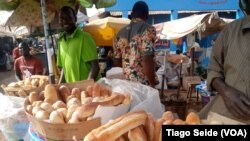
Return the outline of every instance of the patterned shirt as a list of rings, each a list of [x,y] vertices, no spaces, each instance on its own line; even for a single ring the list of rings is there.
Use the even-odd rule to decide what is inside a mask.
[[[114,42],[114,58],[122,59],[122,66],[123,68],[124,76],[127,80],[139,82],[148,85],[148,82],[144,73],[142,65],[142,60],[143,56],[148,55],[154,55],[154,44],[156,37],[156,32],[154,27],[146,23],[141,20],[137,21],[133,21],[122,29],[118,33]]]
[[[250,67],[250,38],[250,16],[237,20],[227,25],[220,34],[215,43],[212,49],[210,63],[208,67],[208,73],[207,84],[209,89],[211,89],[211,83],[214,78],[221,78],[225,80],[226,84],[240,91],[250,98],[250,81],[249,77]],[[219,95],[216,99],[215,97],[214,105],[212,108],[212,110],[228,117],[232,117],[226,108],[222,99]]]

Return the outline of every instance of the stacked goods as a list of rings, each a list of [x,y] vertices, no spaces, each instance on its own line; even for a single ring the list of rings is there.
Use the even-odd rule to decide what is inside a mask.
[[[93,129],[100,126],[100,118],[92,118],[99,106],[108,106],[117,107],[121,105],[129,105],[131,100],[130,96],[126,94],[123,94],[111,91],[110,87],[97,83],[88,83],[88,85],[80,87],[76,85],[70,85],[66,84],[58,85],[54,85],[50,84],[46,85],[44,90],[42,91],[31,92],[27,98],[25,104],[25,109],[27,113],[28,117],[31,121],[31,124],[34,130],[43,136],[46,137],[57,140],[66,139],[72,139],[73,135],[78,139],[83,139],[85,133],[85,135]]]
[[[131,112],[124,115],[116,119],[109,122],[108,123],[93,130],[85,137],[84,141],[161,141],[161,129],[164,124],[168,125],[172,124],[173,125],[196,125],[201,124],[201,121],[199,117],[196,113],[192,112],[188,114],[185,121],[175,118],[172,112],[168,111],[164,113],[163,114],[161,118],[155,120],[151,114],[147,113],[144,111],[134,111],[136,112]]]
[[[54,123],[78,123],[82,121],[85,121],[89,119],[94,115],[95,111],[98,106],[117,106],[121,104],[130,104],[130,97],[124,94],[120,94],[116,92],[112,92],[108,87],[96,83],[93,85],[89,85],[86,90],[82,90],[82,91],[78,88],[73,88],[71,91],[66,85],[61,85],[58,90],[54,85],[50,84],[46,85],[44,91],[42,91],[38,94],[35,92],[31,92],[28,97],[29,103],[26,107],[26,111],[34,116],[38,119],[43,120],[47,122]]]
[[[7,85],[8,86],[3,85],[1,86],[7,95],[14,96],[26,97],[27,96],[29,91],[34,90],[40,87],[42,87],[49,83],[49,78],[48,76],[38,75],[32,75],[31,77],[21,81],[17,82],[13,82]]]

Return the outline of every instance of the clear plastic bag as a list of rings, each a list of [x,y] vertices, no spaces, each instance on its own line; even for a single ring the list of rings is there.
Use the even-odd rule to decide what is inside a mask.
[[[148,86],[142,84],[129,81],[125,80],[115,79],[110,80],[110,79],[103,78],[98,82],[103,83],[105,83],[111,86],[113,91],[127,93],[131,95],[132,96],[132,100],[129,111],[133,111],[138,109],[142,109],[146,111],[147,112],[152,113],[152,115],[156,118],[160,118],[165,110],[164,106],[161,103],[159,95],[159,91]]]
[[[13,141],[22,140],[27,133],[28,129],[29,123],[28,119],[25,113],[23,105],[24,105],[24,98],[12,96],[7,96],[0,94],[0,100],[1,98],[0,107],[0,129],[3,134],[8,141]]]

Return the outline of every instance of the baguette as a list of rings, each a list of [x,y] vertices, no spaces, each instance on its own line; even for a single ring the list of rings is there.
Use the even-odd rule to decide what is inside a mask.
[[[161,119],[157,119],[155,123],[154,137],[153,141],[159,141],[160,137],[160,133],[162,129],[162,125],[164,121],[164,119],[160,118]]]
[[[98,103],[93,102],[85,105],[83,105],[81,106],[76,109],[72,116],[73,117],[78,117],[76,118],[80,121],[83,121],[87,119],[88,117],[93,115],[94,114],[96,109],[98,105]]]
[[[114,94],[109,97],[105,97],[107,98],[102,99],[99,101],[97,102],[102,106],[116,106],[120,104],[124,101],[125,97],[124,95],[118,94]]]
[[[110,127],[105,130],[101,131],[96,137],[101,141],[107,141],[114,140],[121,136],[125,133],[134,128],[140,125],[145,124],[147,116],[147,114],[145,113],[135,113],[130,115],[125,118],[124,118],[119,122]]]
[[[126,133],[131,129],[132,129],[142,124],[146,124],[145,123],[147,116],[147,114],[143,111],[137,111],[133,112],[130,112],[117,118],[114,120],[112,120],[105,124],[91,131],[84,139],[84,141],[109,141],[114,140]],[[107,136],[111,136],[112,137],[107,137]],[[108,135],[105,135],[106,134]]]
[[[128,132],[128,137],[130,141],[147,141],[147,138],[145,133],[142,127],[143,126],[138,126],[140,127],[137,127],[133,129]]]
[[[145,126],[145,130],[147,135],[148,141],[153,141],[154,136],[154,132],[155,128],[154,126],[155,122],[153,117],[151,113],[150,115],[148,112],[148,114]]]

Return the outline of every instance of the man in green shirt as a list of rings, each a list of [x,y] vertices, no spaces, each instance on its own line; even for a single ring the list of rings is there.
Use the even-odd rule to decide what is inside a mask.
[[[76,26],[76,22],[77,20],[75,11],[70,7],[66,6],[65,6],[61,8],[60,15],[60,23],[65,32],[62,35],[59,39],[58,46],[57,63],[58,67],[63,69],[65,81],[68,82],[73,82],[82,80],[91,79],[97,80],[100,68],[99,68],[97,51],[95,42],[94,41],[90,34],[87,33],[82,31],[81,29]]]

